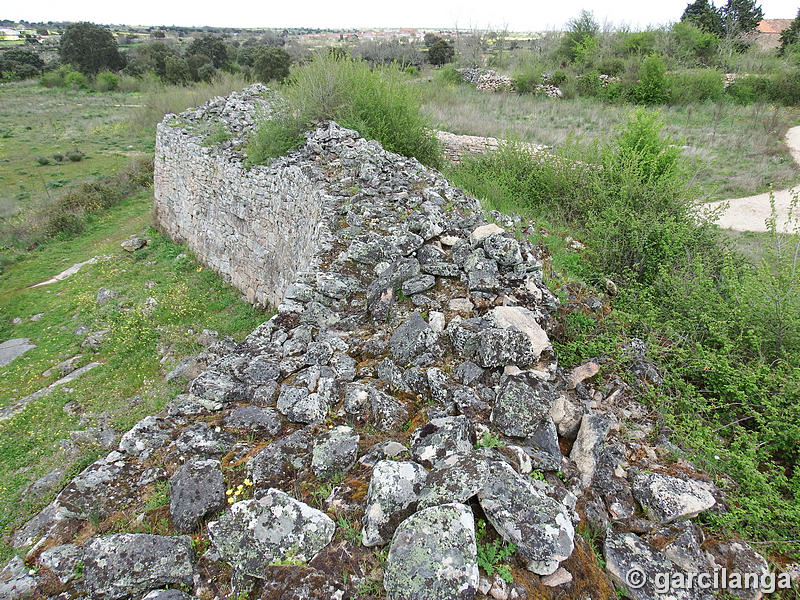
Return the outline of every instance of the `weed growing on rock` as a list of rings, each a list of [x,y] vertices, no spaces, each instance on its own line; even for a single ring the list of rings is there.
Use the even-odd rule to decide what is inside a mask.
[[[477,558],[478,566],[486,572],[487,576],[492,577],[495,572],[507,583],[513,582],[513,578],[509,566],[503,563],[509,559],[516,550],[515,544],[505,543],[498,539],[492,542],[488,541],[485,521],[481,519],[477,521],[477,528],[476,532],[477,540]]]

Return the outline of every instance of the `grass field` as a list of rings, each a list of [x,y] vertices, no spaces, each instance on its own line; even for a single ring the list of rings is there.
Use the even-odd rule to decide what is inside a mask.
[[[767,191],[770,185],[782,189],[800,181],[800,170],[792,159],[784,140],[787,129],[800,123],[800,110],[762,105],[741,106],[725,102],[661,107],[666,132],[684,145],[684,155],[696,160],[696,180],[703,194],[712,199],[724,199],[750,195]],[[416,81],[423,99],[423,109],[435,122],[439,128],[456,133],[511,138],[558,147],[571,137],[587,143],[595,139],[608,139],[632,110],[632,106],[609,104],[586,98],[558,99],[511,93],[485,93],[468,85],[448,86],[428,77]]]
[[[65,186],[94,177],[107,176],[129,164],[132,156],[151,154],[154,148],[154,139],[138,128],[128,126],[126,121],[141,102],[137,95],[126,93],[92,93],[62,89],[47,89],[33,82],[0,85],[0,217],[5,217],[28,204],[44,200]],[[68,153],[77,149],[85,155],[82,160],[74,162],[67,157]],[[47,165],[38,164],[39,157],[50,161]],[[59,163],[53,156],[58,154],[64,156]]]
[[[59,236],[26,253],[0,273],[0,339],[29,338],[36,347],[0,370],[0,408],[45,387],[61,376],[57,364],[76,355],[76,367],[97,361],[102,364],[72,383],[28,404],[24,410],[0,425],[0,563],[10,556],[9,534],[47,504],[67,480],[105,451],[94,434],[109,427],[120,435],[142,417],[154,413],[179,392],[180,383],[165,384],[164,375],[181,359],[201,351],[195,335],[207,328],[240,340],[268,316],[246,303],[238,292],[184,254],[186,248],[168,241],[151,227],[152,190],[141,190],[106,212],[90,215],[87,226],[78,236]],[[0,86],[0,112],[2,116],[0,194],[6,208],[25,210],[35,202],[46,203],[72,186],[127,168],[134,157],[153,155],[153,122],[137,125],[135,119],[150,99],[148,94],[128,93],[101,94],[76,91],[48,90],[32,83]],[[85,160],[40,166],[35,157],[69,150],[75,146],[87,154]],[[28,288],[94,256],[98,260],[61,282],[32,289]],[[93,332],[108,329],[106,340],[97,351],[80,347],[86,335],[75,335],[81,325]],[[175,111],[206,99],[196,92],[176,90],[170,101]],[[147,247],[130,255],[119,243],[133,234],[145,235],[150,241]],[[119,296],[104,306],[97,305],[96,294],[103,287],[114,290]],[[40,494],[32,494],[30,485],[51,472],[56,474]],[[158,303],[151,315],[142,310],[149,297]],[[75,401],[79,411],[64,412],[65,404]]]

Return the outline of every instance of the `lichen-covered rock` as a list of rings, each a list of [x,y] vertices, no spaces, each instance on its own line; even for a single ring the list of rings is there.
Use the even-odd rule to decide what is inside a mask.
[[[683,518],[691,518],[714,506],[716,501],[711,491],[711,485],[700,481],[675,477],[659,473],[639,473],[634,478],[632,487],[633,495],[646,510],[648,516],[660,523],[667,524]]]
[[[84,582],[90,597],[102,600],[137,598],[154,589],[168,586],[192,585],[194,569],[192,562],[193,553],[190,538],[186,536],[165,536],[146,534],[114,534],[94,538],[87,543],[84,550]]]
[[[472,600],[476,594],[479,577],[473,511],[464,504],[453,503],[423,509],[401,523],[393,537],[385,567],[384,584],[388,600]]]
[[[223,559],[245,574],[260,578],[273,561],[291,558],[307,563],[330,542],[334,534],[335,524],[327,515],[293,498],[284,492],[271,488],[259,499],[247,500],[235,503],[218,520],[208,524],[208,530],[213,545]]]
[[[318,393],[310,393],[306,387],[283,385],[280,392],[277,403],[277,409],[292,422],[309,424],[320,423],[324,420],[328,407],[325,396]]]
[[[180,590],[174,589],[168,589],[164,590],[154,590],[145,596],[140,600],[195,600],[194,597]]]
[[[141,466],[128,460],[119,452],[112,452],[86,468],[63,489],[56,498],[56,503],[63,516],[87,519],[91,514],[103,519],[115,512],[128,507],[139,499],[141,493],[134,484],[138,479],[141,470]]]
[[[11,600],[21,600],[33,597],[36,591],[36,581],[29,575],[28,570],[24,563],[20,557],[15,556],[11,558],[0,572],[0,598]]]
[[[420,509],[452,502],[466,503],[484,487],[488,471],[488,461],[485,455],[474,451],[467,454],[453,454],[438,461],[434,467],[429,473],[420,492],[417,506]]]
[[[365,512],[363,519],[362,541],[365,546],[369,547],[388,543],[398,524],[414,511],[417,499],[427,474],[422,466],[413,462],[397,462],[383,459],[375,465],[368,489]]]
[[[473,449],[475,437],[470,420],[466,417],[461,415],[454,417],[442,417],[433,419],[425,425],[415,430],[411,438],[410,448],[411,454],[415,461],[428,467],[432,466],[444,458],[453,454],[467,454]]]
[[[267,446],[254,457],[248,464],[254,484],[259,488],[272,487],[280,484],[283,479],[291,478],[295,472],[310,466],[310,453],[312,437],[310,430],[306,428],[294,432]]]
[[[276,409],[249,405],[236,408],[223,420],[224,426],[238,429],[253,430],[263,432],[269,435],[274,435],[278,433],[282,426],[282,420]]]
[[[604,448],[605,439],[614,423],[613,416],[594,412],[583,414],[577,436],[569,457],[574,461],[581,476],[581,480],[585,486],[591,485],[597,466],[598,459]]]
[[[356,460],[358,452],[358,445],[360,437],[353,428],[346,426],[337,426],[332,430],[322,435],[314,444],[311,463],[312,469],[317,477],[326,478],[338,473],[343,472],[352,467]]]
[[[176,440],[175,444],[179,451],[192,455],[215,456],[219,456],[224,455],[233,444],[233,437],[228,433],[223,431],[218,427],[210,427],[203,422],[199,422],[184,429]]]
[[[169,438],[173,426],[164,419],[159,418],[152,416],[148,416],[141,420],[130,430],[123,435],[119,444],[119,451],[130,455],[139,457],[143,460],[147,458],[152,451],[163,446]]]
[[[539,575],[548,575],[556,571],[561,562],[570,557],[574,547],[574,528],[566,507],[543,493],[528,479],[520,475],[504,462],[495,462],[490,466],[485,485],[478,495],[479,501],[489,521],[503,538],[516,545],[517,551],[527,562],[528,569]]]
[[[419,354],[433,350],[437,342],[438,336],[422,318],[418,312],[414,312],[408,319],[395,330],[390,340],[390,347],[393,358],[403,364],[408,363]]]
[[[225,507],[225,484],[219,461],[212,459],[198,459],[188,462],[178,469],[170,480],[170,514],[176,529],[183,533],[192,533],[203,518]]]
[[[82,562],[84,550],[82,547],[74,544],[64,544],[44,551],[40,555],[38,559],[39,564],[53,573],[63,586],[76,578],[76,567],[78,563]]]
[[[370,389],[370,403],[373,416],[373,421],[377,428],[387,432],[399,429],[405,424],[408,419],[408,411],[399,401],[392,396],[378,389]]]
[[[633,533],[619,533],[610,528],[606,533],[604,552],[607,572],[614,583],[633,600],[712,600],[713,594],[708,590],[675,588],[666,590],[661,587],[665,582],[663,578],[683,573],[681,569]]]
[[[483,247],[488,257],[494,259],[499,265],[506,266],[512,266],[522,262],[522,259],[519,242],[513,238],[507,237],[501,234],[493,234],[483,239]]]
[[[517,306],[499,306],[494,308],[488,313],[487,318],[496,327],[504,329],[514,329],[524,333],[529,342],[528,350],[533,356],[534,360],[539,359],[542,353],[550,347],[549,338],[536,319],[534,313],[525,307]]]
[[[525,438],[535,434],[541,426],[544,419],[549,416],[549,411],[558,395],[549,384],[527,373],[515,376],[509,377],[499,391],[491,417],[492,422],[503,434],[513,437]]]

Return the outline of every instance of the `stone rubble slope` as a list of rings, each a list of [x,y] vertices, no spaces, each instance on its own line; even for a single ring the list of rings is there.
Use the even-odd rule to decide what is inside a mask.
[[[274,315],[239,344],[221,339],[203,357],[207,366],[161,414],[145,418],[123,437],[118,449],[87,467],[38,515],[13,535],[14,546],[27,551],[25,563],[15,557],[0,574],[0,598],[89,599],[197,598],[328,599],[361,598],[421,599],[616,598],[612,581],[633,598],[659,598],[650,588],[629,589],[623,570],[634,561],[653,571],[666,564],[688,571],[743,566],[767,569],[766,562],[744,543],[712,540],[688,519],[704,510],[724,510],[724,500],[706,477],[677,453],[628,387],[619,380],[589,381],[559,368],[550,340],[560,302],[542,282],[543,250],[527,241],[532,229],[518,217],[482,211],[479,203],[415,160],[393,154],[332,122],[307,134],[308,144],[291,156],[315,182],[324,200],[311,263],[300,270]],[[189,112],[206,118],[229,119],[232,131],[245,131],[264,90],[256,87]],[[503,540],[517,547],[509,563],[513,583],[478,569],[481,549]],[[606,574],[579,532],[598,531],[594,552],[605,546]],[[632,364],[645,373],[646,360],[634,347]],[[169,483],[169,501],[153,502]],[[488,523],[480,538],[477,520]]]

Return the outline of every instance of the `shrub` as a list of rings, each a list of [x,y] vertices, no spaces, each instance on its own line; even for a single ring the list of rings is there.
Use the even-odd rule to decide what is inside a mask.
[[[511,76],[512,84],[514,91],[521,94],[528,93],[534,93],[536,87],[542,83],[542,74],[543,70],[539,65],[528,63]]]
[[[723,74],[719,71],[711,69],[693,69],[689,70],[682,70],[672,73],[667,76],[669,91],[669,103],[674,104],[687,104],[695,102],[702,102],[708,100],[718,100],[722,98],[724,92],[723,81]]]
[[[717,52],[721,39],[715,34],[704,31],[688,22],[679,22],[672,27],[672,39],[675,45],[674,54],[678,59],[687,64],[698,63],[709,64]]]
[[[77,149],[74,149],[67,152],[66,156],[70,161],[75,162],[80,162],[84,158],[85,154],[81,151]]]
[[[60,153],[57,153],[53,154],[53,160],[58,163],[62,162],[64,158],[64,155]]]
[[[769,100],[789,106],[796,106],[800,105],[800,69],[793,69],[780,71],[774,74],[770,78],[770,85],[767,87]]]
[[[97,75],[95,82],[96,89],[100,92],[114,91],[119,88],[119,77],[115,74],[108,71],[103,71]]]
[[[770,80],[767,76],[753,75],[747,75],[747,76],[736,79],[728,85],[725,92],[738,103],[743,104],[748,104],[761,101],[767,101],[769,94]]]
[[[350,58],[338,59],[325,54],[318,54],[310,63],[292,68],[284,111],[274,119],[264,121],[248,147],[248,160],[254,164],[264,163],[269,158],[281,155],[303,142],[303,132],[322,120],[336,120],[340,125],[357,130],[365,138],[378,140],[387,150],[414,157],[427,164],[438,164],[440,153],[438,143],[426,119],[422,116],[419,100],[413,89],[406,84],[406,75],[397,67],[376,68],[373,72],[365,61]]]
[[[447,85],[458,85],[463,83],[463,79],[461,74],[453,64],[446,64],[436,71],[434,76],[437,82]]]
[[[652,54],[643,60],[641,69],[639,82],[634,90],[634,97],[636,101],[645,104],[655,104],[665,102],[669,96],[668,84],[666,78],[666,69],[663,60],[659,54]]]
[[[428,60],[432,65],[439,66],[452,62],[455,55],[455,49],[453,44],[451,41],[441,38],[437,38],[430,46],[428,50]]]
[[[88,82],[86,78],[82,73],[75,71],[69,71],[64,77],[63,81],[65,86],[75,90],[80,89],[84,89],[88,88]]]
[[[49,165],[50,163],[50,159],[44,156],[38,156],[36,159],[39,165],[44,166]]]
[[[577,79],[577,91],[580,96],[593,97],[600,95],[602,86],[599,76],[600,74],[596,71],[591,71],[586,73],[585,73]]]
[[[590,12],[583,10],[578,17],[569,21],[567,25],[567,30],[562,37],[559,49],[559,53],[570,62],[578,62],[586,57],[588,48],[593,47],[596,42],[596,37],[599,32],[599,26]]]

